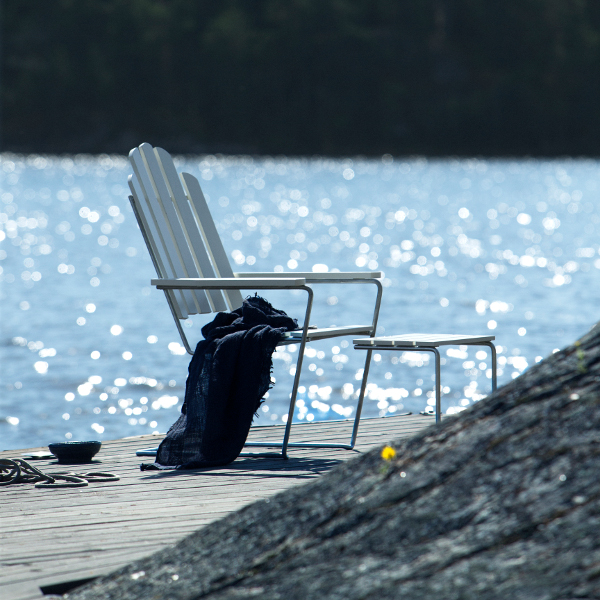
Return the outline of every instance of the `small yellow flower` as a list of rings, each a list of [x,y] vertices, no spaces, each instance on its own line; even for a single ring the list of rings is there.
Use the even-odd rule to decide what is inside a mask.
[[[384,460],[388,461],[392,459],[396,456],[396,452],[393,447],[388,446],[386,446],[382,449],[381,456]]]

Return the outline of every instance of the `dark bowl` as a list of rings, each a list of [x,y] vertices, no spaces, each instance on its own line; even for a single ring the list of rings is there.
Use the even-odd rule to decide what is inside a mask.
[[[101,447],[101,441],[71,441],[69,442],[51,443],[48,447],[51,453],[55,455],[59,463],[68,464],[77,464],[90,462],[95,454],[97,454]]]

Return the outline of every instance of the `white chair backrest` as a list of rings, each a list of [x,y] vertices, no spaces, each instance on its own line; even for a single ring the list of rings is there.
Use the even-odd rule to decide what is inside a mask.
[[[159,278],[200,278],[233,277],[233,273],[198,180],[187,172],[179,176],[170,155],[164,150],[145,143],[130,152],[129,156],[134,172],[128,179],[132,195],[132,205]],[[169,293],[172,305],[179,319],[190,315],[238,308],[242,303],[242,296],[239,290],[218,291],[182,290]]]

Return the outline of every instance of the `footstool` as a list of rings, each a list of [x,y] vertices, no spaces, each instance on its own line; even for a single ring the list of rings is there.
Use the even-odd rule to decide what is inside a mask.
[[[492,392],[496,390],[497,384],[496,348],[492,342],[496,337],[492,335],[466,335],[450,334],[446,335],[424,334],[405,334],[401,335],[366,338],[358,338],[353,340],[354,348],[360,350],[366,350],[370,353],[375,350],[380,351],[398,351],[403,352],[412,351],[433,353],[435,358],[435,412],[436,422],[440,422],[441,416],[440,354],[437,347],[444,345],[459,345],[486,346],[490,348],[492,359]]]

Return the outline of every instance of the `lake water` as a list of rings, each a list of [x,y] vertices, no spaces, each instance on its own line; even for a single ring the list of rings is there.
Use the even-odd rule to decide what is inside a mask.
[[[600,162],[592,160],[400,160],[385,156],[378,160],[296,159],[204,156],[178,158],[177,166],[199,177],[235,270],[255,271],[331,269],[385,271],[379,333],[494,333],[498,349],[499,384],[506,383],[554,350],[574,341],[599,319]],[[151,289],[152,265],[127,200],[129,165],[124,156],[25,156],[5,154],[0,157],[0,286],[1,302],[0,445],[2,449],[24,448],[67,439],[112,439],[166,430],[178,415],[184,392],[188,363],[162,292]],[[339,339],[319,343],[308,351],[296,420],[320,420],[352,416],[365,353],[354,351],[350,342]],[[363,415],[371,417],[422,411],[432,404],[432,363],[428,354],[383,353],[374,357]],[[443,412],[454,413],[483,398],[490,390],[490,358],[485,350],[453,348],[442,351]],[[368,323],[374,286],[320,287],[313,313],[317,325]],[[274,355],[275,386],[255,423],[281,423],[286,415],[296,349],[288,347]],[[302,320],[305,293],[263,293],[274,305]],[[189,336],[197,338],[205,318],[185,323]]]

